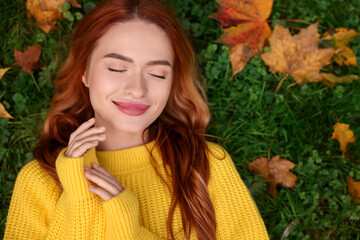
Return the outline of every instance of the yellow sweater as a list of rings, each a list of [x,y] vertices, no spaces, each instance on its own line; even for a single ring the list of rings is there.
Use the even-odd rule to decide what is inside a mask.
[[[62,150],[56,161],[56,169],[64,190],[63,193],[48,173],[44,171],[36,160],[31,161],[23,167],[18,176],[15,185],[8,214],[4,239],[59,239],[64,240],[79,239],[166,239],[167,233],[166,222],[171,201],[171,195],[169,190],[156,173],[151,164],[149,154],[144,145],[127,149],[112,151],[97,151],[93,148],[87,151],[81,158],[69,158],[64,155],[66,148]],[[215,210],[217,226],[216,238],[220,240],[249,239],[269,239],[264,224],[255,204],[240,177],[229,155],[220,146],[213,143],[208,143],[209,148],[218,157],[226,156],[224,160],[219,160],[212,155],[208,154],[211,173],[208,186],[209,194]],[[89,182],[84,175],[84,166],[89,166],[93,162],[97,163],[118,179],[120,183],[124,186],[125,190],[117,196],[105,201],[88,190]],[[173,226],[176,239],[183,239],[183,235],[180,211],[177,206],[175,213]],[[156,148],[153,153],[157,163],[162,164],[161,153]],[[150,149],[154,145],[154,141],[145,145]],[[165,170],[161,167],[160,174],[165,177]],[[196,235],[193,229],[191,239],[196,239]]]

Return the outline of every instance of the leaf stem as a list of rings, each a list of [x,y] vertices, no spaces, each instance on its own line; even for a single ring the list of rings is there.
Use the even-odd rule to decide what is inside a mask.
[[[276,94],[284,81],[289,75],[290,74],[286,74],[281,80],[278,85],[275,91]]]
[[[340,122],[338,117],[336,113],[335,112],[331,110],[330,113],[332,113],[336,118],[338,123],[339,122]]]
[[[274,141],[273,139],[270,144],[270,146],[268,150],[268,160],[270,160],[270,153],[272,145]]]

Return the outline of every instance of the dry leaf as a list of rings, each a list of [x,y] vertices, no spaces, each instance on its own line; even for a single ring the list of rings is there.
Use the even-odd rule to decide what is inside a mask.
[[[67,2],[71,4],[72,6],[76,7],[81,8],[81,5],[75,0],[27,0],[26,6],[28,13],[27,15],[29,19],[33,15],[40,29],[47,33],[54,29],[57,20],[61,17],[61,13],[57,9],[62,6]]]
[[[265,40],[271,36],[271,30],[266,20],[270,15],[273,3],[273,0],[217,0],[220,6],[217,12],[210,15],[210,17],[220,21],[222,27],[230,27],[225,29],[223,35],[216,41],[224,44],[230,48],[230,56],[232,67],[232,75],[234,75],[242,70],[250,59],[252,57],[261,53]]]
[[[10,69],[10,67],[8,68],[4,68],[0,69],[0,80],[6,72]]]
[[[323,78],[319,72],[322,67],[330,63],[332,57],[336,52],[333,48],[323,49],[319,49],[318,46],[319,35],[317,30],[318,26],[318,22],[306,28],[301,30],[297,35],[291,36],[289,30],[277,24],[269,40],[271,47],[271,51],[263,54],[261,56],[265,63],[265,64],[269,66],[271,72],[285,73],[290,75],[300,85],[303,81],[310,82],[319,82],[323,80]]]
[[[319,44],[326,47],[330,47],[336,49],[342,49],[340,52],[335,55],[334,56],[334,61],[340,65],[351,65],[358,66],[356,59],[356,57],[352,49],[347,46],[346,45],[352,40],[356,37],[360,36],[360,33],[352,29],[342,28],[338,28],[334,29],[330,29],[325,32],[322,36],[320,40]]]
[[[24,52],[21,52],[16,49],[14,49],[14,57],[16,61],[13,65],[19,67],[21,67],[23,71],[28,73],[31,74],[31,71],[39,67],[38,61],[41,53],[40,45],[37,44],[33,46],[29,46]]]
[[[347,177],[348,191],[350,195],[354,200],[355,201],[359,202],[360,200],[360,182],[358,182],[354,181],[351,177]]]
[[[323,83],[332,88],[334,87],[336,83],[349,83],[355,80],[358,80],[359,78],[359,76],[355,75],[347,75],[339,77],[333,74],[329,73],[325,73],[321,72],[321,76],[323,77]]]
[[[261,157],[253,161],[247,165],[247,168],[262,176],[264,179],[269,181],[269,188],[270,194],[275,198],[278,194],[276,187],[277,184],[280,184],[285,187],[289,188],[294,189],[298,177],[289,171],[297,165],[285,159],[281,159],[278,154],[269,161],[268,158]]]
[[[2,103],[0,103],[0,118],[9,118],[13,119],[13,118],[6,110]]]
[[[346,124],[337,122],[333,127],[334,131],[332,135],[331,139],[337,139],[340,145],[340,149],[342,152],[343,153],[342,156],[344,158],[346,150],[348,143],[354,143],[355,141],[355,137],[353,131],[349,129],[350,124]]]

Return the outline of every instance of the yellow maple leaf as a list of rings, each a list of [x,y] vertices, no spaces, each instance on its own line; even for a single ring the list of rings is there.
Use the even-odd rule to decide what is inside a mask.
[[[318,43],[319,37],[318,30],[318,23],[315,23],[306,28],[301,30],[298,34],[292,36],[287,28],[285,28],[278,24],[276,25],[272,35],[269,39],[271,47],[271,52],[263,53],[261,56],[266,65],[270,67],[269,72],[286,73],[293,77],[296,83],[300,84],[304,81],[309,82],[319,82],[323,80],[323,78],[320,73],[322,67],[329,64],[333,55],[337,52],[333,48],[321,49],[318,48]]]
[[[13,118],[6,110],[2,103],[0,103],[0,118],[10,118],[14,119]]]
[[[75,0],[26,0],[26,7],[28,12],[27,16],[29,17],[34,16],[38,26],[42,30],[46,33],[48,33],[55,28],[56,22],[61,16],[61,13],[57,9],[62,6],[67,2],[71,4],[72,6],[81,8],[81,5]]]
[[[343,154],[342,155],[343,159],[345,156],[346,148],[349,142],[350,143],[354,143],[355,141],[355,137],[353,132],[350,128],[349,130],[349,124],[341,123],[337,122],[333,127],[334,131],[332,135],[331,139],[337,139],[340,145],[340,150],[341,150]]]
[[[10,69],[10,67],[8,68],[4,68],[0,69],[0,80],[6,72]]]
[[[323,78],[323,83],[329,87],[332,88],[334,87],[336,83],[349,83],[355,80],[359,80],[359,76],[355,75],[349,75],[341,76],[339,77],[331,73],[324,73],[322,72],[320,73]]]
[[[356,37],[360,36],[360,33],[352,29],[344,28],[338,28],[334,29],[330,29],[325,32],[322,36],[320,40],[319,44],[326,47],[331,47],[335,49],[341,49],[340,53],[335,54],[333,58],[335,62],[339,64],[340,65],[347,65],[345,66],[351,65],[358,66],[356,59],[356,57],[352,49],[347,46],[346,45]]]

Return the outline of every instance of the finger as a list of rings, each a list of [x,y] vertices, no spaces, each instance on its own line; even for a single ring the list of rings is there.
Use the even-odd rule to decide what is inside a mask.
[[[114,195],[111,194],[105,190],[101,188],[93,186],[92,184],[90,187],[89,185],[89,190],[95,194],[96,194],[100,197],[105,201],[106,201],[112,198]]]
[[[98,135],[94,135],[84,139],[73,142],[73,143],[69,148],[72,150],[70,151],[75,151],[76,149],[81,148],[83,147],[85,143],[90,142],[99,141],[97,142],[104,141],[106,139],[106,135],[105,134],[102,134]]]
[[[96,184],[114,196],[118,195],[120,192],[117,187],[106,179],[101,176],[100,176],[89,171],[85,171],[85,175],[87,179]]]
[[[69,141],[68,148],[72,149],[78,147],[78,144],[75,143],[81,140],[83,140],[91,136],[96,135],[101,135],[99,134],[105,131],[105,128],[103,127],[97,128],[93,127],[93,128],[85,130],[84,132],[78,133],[77,134],[79,135],[74,135],[74,134],[76,131],[72,133],[71,139],[69,139]],[[96,139],[91,139],[92,141]]]
[[[65,153],[65,156],[70,157],[71,157],[75,158],[80,157],[89,149],[97,146],[100,143],[97,141],[91,141],[93,142],[88,142],[84,143],[81,147],[75,149],[71,149],[71,151]]]
[[[111,185],[116,188],[118,192],[122,192],[123,191],[123,187],[122,186],[118,180],[118,179],[113,176],[104,169],[103,170],[108,174],[105,174],[95,169],[91,169],[87,167],[85,167],[85,172],[87,172],[91,174],[95,175],[100,178],[101,178],[106,181]],[[106,190],[111,191],[110,189],[106,189]],[[115,193],[117,192],[113,192],[111,193]],[[88,174],[87,174],[88,176],[90,175]]]
[[[81,124],[70,136],[69,142],[73,140],[72,139],[80,133],[91,127],[91,126],[95,124],[95,118],[90,118],[89,120]]]
[[[104,132],[105,131],[105,127],[93,127],[91,128],[86,130],[80,133],[72,138],[72,142],[78,141],[83,139],[86,138],[91,137],[89,136],[100,134]]]
[[[122,186],[118,180],[117,178],[116,178],[108,172],[105,169],[98,165],[94,163],[91,165],[95,168],[91,169],[94,173],[100,175],[98,176],[102,176],[105,180],[106,179],[111,183],[121,192],[123,191],[123,187]],[[85,167],[88,169],[90,168]]]
[[[92,164],[92,165],[94,168],[95,169],[107,176],[111,178],[116,178],[108,172],[103,168],[95,163]]]

